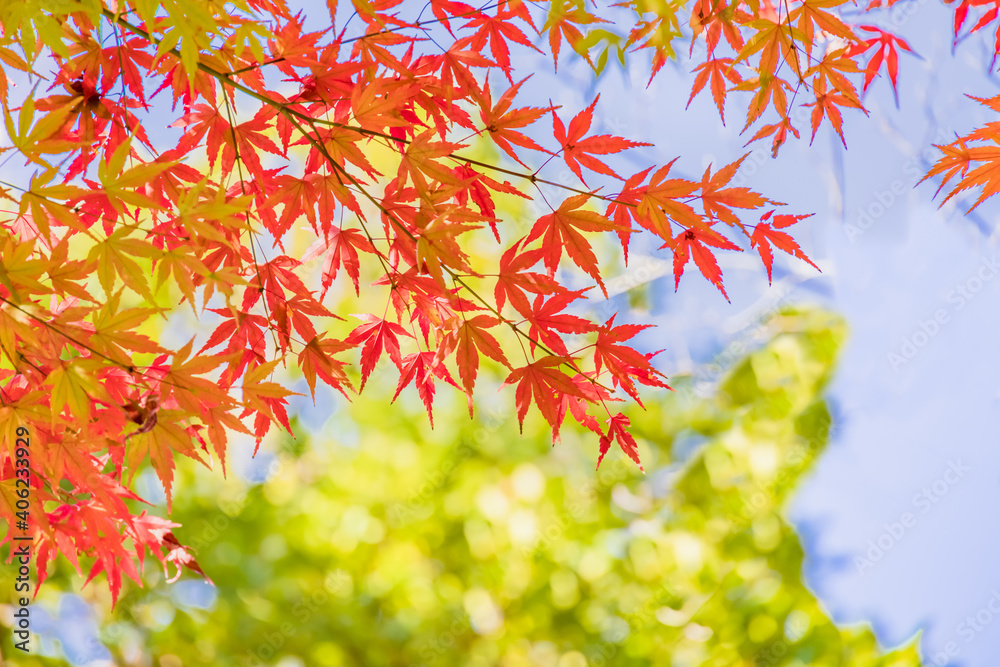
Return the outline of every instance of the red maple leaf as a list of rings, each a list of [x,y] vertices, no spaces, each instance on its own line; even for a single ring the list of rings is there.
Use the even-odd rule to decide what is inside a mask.
[[[515,398],[519,422],[522,432],[524,418],[533,400],[539,411],[553,430],[553,442],[558,440],[560,427],[565,413],[561,408],[564,396],[584,396],[572,378],[558,368],[572,361],[568,356],[546,356],[536,361],[515,369],[505,381],[504,386],[516,383]]]
[[[488,39],[494,60],[502,69],[512,84],[511,73],[510,51],[508,45],[508,41],[528,47],[542,54],[540,49],[533,45],[523,31],[511,22],[507,20],[517,15],[511,8],[509,4],[499,3],[494,17],[482,12],[472,15],[463,27],[467,29],[477,28],[472,41],[477,50],[481,50]]]
[[[778,230],[792,225],[812,215],[780,215],[774,216],[773,224],[766,222],[775,211],[770,211],[761,216],[761,221],[757,224],[751,237],[751,247],[756,247],[767,270],[769,282],[771,282],[773,255],[771,248],[771,244],[788,253],[805,261],[818,270],[820,269],[807,257],[798,244],[791,236]]]
[[[673,269],[675,280],[675,291],[678,287],[680,278],[688,261],[693,257],[697,266],[705,277],[718,288],[725,298],[729,300],[722,283],[722,273],[713,254],[707,246],[739,251],[743,250],[707,226],[701,226],[679,232],[673,243],[664,244],[661,248],[671,245],[674,253]]]
[[[912,49],[906,41],[875,26],[867,25],[860,25],[859,29],[876,35],[876,36],[862,41],[849,48],[846,55],[852,58],[866,52],[873,47],[877,47],[865,67],[865,76],[863,88],[863,92],[867,90],[884,60],[893,90],[898,102],[897,80],[898,66],[898,55],[896,49],[897,45],[904,50],[912,53]]]
[[[701,198],[705,213],[710,219],[718,219],[730,225],[740,225],[740,221],[732,211],[731,208],[750,209],[759,208],[769,203],[775,203],[745,187],[725,187],[732,179],[749,153],[743,156],[738,160],[718,170],[715,174],[710,176],[711,165],[706,170],[703,176],[701,190]]]
[[[362,391],[368,379],[384,350],[396,366],[400,367],[402,362],[400,352],[398,336],[413,337],[410,333],[397,324],[370,314],[363,314],[357,317],[367,322],[354,329],[347,338],[345,342],[352,346],[363,344],[361,359],[362,381]]]
[[[526,316],[531,313],[531,307],[525,292],[529,292],[539,295],[548,295],[561,291],[563,287],[553,278],[544,274],[527,270],[542,260],[546,253],[546,249],[521,250],[523,238],[514,243],[501,257],[497,281],[494,292],[498,311],[502,311],[507,300],[521,315]]]
[[[480,113],[483,124],[497,146],[523,166],[527,166],[514,152],[512,144],[540,152],[548,152],[533,140],[517,130],[529,126],[551,110],[551,108],[524,107],[511,111],[510,109],[521,86],[528,79],[524,79],[517,83],[509,86],[494,106],[492,102],[489,81],[485,84]]]
[[[315,387],[317,377],[346,396],[345,387],[350,387],[350,382],[343,370],[346,363],[335,358],[335,354],[353,347],[344,341],[325,339],[323,333],[312,338],[302,349],[298,357],[299,365],[306,379],[313,397],[315,400]]]
[[[600,213],[581,209],[590,199],[588,195],[576,195],[565,200],[558,209],[538,219],[525,240],[525,245],[538,238],[542,239],[543,256],[546,267],[551,276],[557,267],[563,251],[567,253],[576,265],[582,269],[596,281],[606,296],[607,294],[599,269],[597,259],[590,244],[581,232],[599,232],[617,230],[616,224]]]
[[[724,124],[725,124],[724,111],[724,106],[726,95],[726,79],[735,84],[742,84],[742,79],[737,71],[733,67],[733,58],[711,58],[694,68],[698,73],[692,86],[692,90],[687,105],[689,107],[695,96],[709,83],[713,98]]]
[[[435,376],[458,388],[456,384],[443,364],[437,357],[436,352],[427,352],[413,353],[403,358],[400,367],[400,376],[396,391],[392,399],[393,403],[404,388],[412,382],[416,385],[420,397],[427,411],[430,422],[433,429],[433,418],[432,409],[435,390],[434,378]]]
[[[617,153],[632,147],[652,145],[648,143],[632,141],[609,135],[596,135],[583,139],[584,134],[589,130],[592,123],[594,109],[601,95],[597,95],[589,107],[575,116],[569,125],[568,131],[554,110],[552,110],[554,135],[562,147],[563,158],[572,171],[586,184],[580,169],[581,165],[597,173],[620,178],[612,169],[591,155],[604,155]]]
[[[328,238],[317,240],[306,252],[303,258],[303,262],[308,262],[326,250],[326,255],[323,263],[321,283],[323,288],[320,299],[324,298],[341,268],[345,270],[355,286],[356,294],[360,295],[359,277],[360,273],[360,260],[358,251],[372,253],[376,252],[360,229],[352,228],[344,229],[338,228],[331,228]]]
[[[563,312],[568,305],[583,296],[587,289],[573,291],[567,291],[554,295],[546,301],[542,295],[536,296],[531,312],[526,316],[530,324],[529,335],[531,339],[530,348],[534,351],[536,341],[563,356],[568,356],[568,351],[565,342],[556,332],[571,334],[586,334],[596,329],[596,325],[589,320]]]
[[[599,378],[603,367],[611,374],[614,386],[620,387],[642,406],[635,384],[636,379],[643,385],[670,388],[662,379],[666,377],[653,367],[650,361],[658,352],[650,353],[641,353],[633,348],[619,343],[630,339],[653,325],[622,324],[614,327],[615,314],[598,330],[598,336],[594,346],[594,360],[597,377]]]
[[[472,394],[478,374],[480,352],[510,369],[510,365],[496,338],[486,330],[499,324],[499,320],[486,315],[481,315],[463,321],[456,334],[457,340],[456,360],[459,376],[467,396],[470,415],[472,415]]]
[[[638,453],[637,443],[628,430],[631,426],[629,418],[619,412],[607,420],[609,431],[607,435],[602,435],[600,441],[600,452],[597,465],[598,469],[609,448],[612,440],[617,441],[622,451],[637,464],[640,470],[644,472]]]
[[[812,127],[811,144],[814,139],[823,117],[827,117],[840,138],[845,148],[847,147],[842,128],[843,119],[838,106],[859,107],[854,101],[847,97],[832,91],[827,93],[827,84],[825,78],[815,77],[813,89],[817,100],[804,106],[814,106],[811,118]]]

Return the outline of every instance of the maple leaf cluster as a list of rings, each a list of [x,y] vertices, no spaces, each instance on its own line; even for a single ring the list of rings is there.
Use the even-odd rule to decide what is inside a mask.
[[[972,189],[980,189],[979,196],[966,212],[971,212],[986,200],[1000,192],[1000,151],[997,147],[997,143],[1000,138],[1000,123],[994,121],[963,136],[959,136],[952,143],[936,146],[943,154],[921,181],[937,177],[941,178],[938,193],[947,186],[952,179],[958,179],[942,202],[942,206],[952,198]],[[977,102],[995,112],[1000,112],[1000,96],[989,98],[981,98],[973,97]]]
[[[751,142],[770,137],[774,156],[791,135],[799,138],[799,130],[793,123],[793,105],[798,98],[803,107],[811,107],[811,139],[826,118],[845,145],[842,109],[851,108],[866,112],[861,97],[883,68],[896,94],[898,70],[898,48],[912,52],[907,42],[889,32],[871,25],[852,25],[841,19],[838,9],[849,0],[800,0],[791,3],[762,0],[734,4],[719,0],[696,0],[690,21],[695,35],[705,35],[707,59],[696,67],[697,74],[689,102],[708,85],[722,120],[727,95],[735,90],[751,94],[743,132],[747,131],[771,110],[775,122],[762,124],[752,136]],[[852,79],[864,74],[861,95]],[[880,5],[873,3],[868,10],[878,9]],[[861,58],[867,58],[862,69]]]
[[[809,262],[786,229],[807,216],[774,212],[780,203],[732,182],[743,158],[689,180],[673,170],[676,161],[623,175],[616,157],[648,144],[594,130],[598,98],[578,113],[524,103],[511,49],[547,53],[557,67],[563,45],[601,69],[611,48],[649,53],[654,76],[680,34],[676,3],[620,2],[636,15],[627,37],[617,38],[581,0],[535,3],[503,0],[478,8],[453,0],[430,0],[433,19],[408,19],[398,0],[353,0],[350,22],[332,0],[328,28],[313,30],[281,0],[145,3],[125,1],[0,7],[0,96],[9,143],[0,150],[23,163],[24,181],[0,185],[0,381],[0,421],[9,431],[26,424],[33,432],[34,529],[38,539],[40,580],[53,554],[94,558],[90,578],[105,571],[116,599],[124,574],[139,582],[129,540],[140,563],[147,547],[163,562],[199,569],[165,522],[131,510],[141,500],[128,488],[136,471],[151,463],[170,500],[176,456],[225,466],[228,441],[235,432],[261,440],[275,425],[289,431],[288,390],[272,378],[279,365],[300,368],[312,393],[320,382],[346,395],[363,390],[380,362],[398,372],[397,396],[412,385],[432,420],[435,394],[441,382],[467,395],[470,413],[484,357],[502,369],[521,423],[535,410],[557,438],[567,417],[594,433],[601,459],[614,442],[638,464],[638,446],[617,401],[641,402],[641,387],[667,388],[666,378],[633,343],[645,325],[589,320],[577,310],[589,289],[568,289],[565,276],[577,274],[606,296],[599,251],[617,242],[626,263],[633,234],[653,235],[673,257],[675,288],[690,262],[725,295],[716,253],[757,248],[770,279],[774,247]],[[863,108],[850,76],[862,77],[855,60],[875,48],[864,71],[864,88],[884,63],[895,87],[897,38],[881,32],[866,40],[836,16],[837,0],[794,0],[784,16],[768,3],[695,1],[689,23],[707,45],[708,60],[699,66],[692,96],[709,84],[721,116],[727,92],[749,92],[747,128],[770,107],[779,119],[756,132],[778,148],[792,128],[787,91],[814,94],[813,133],[825,116],[842,136],[839,107]],[[204,341],[171,348],[153,338],[157,322],[179,306],[219,323]],[[519,198],[540,200],[548,209],[521,235],[501,204]],[[579,181],[575,187],[543,177],[549,161],[562,162]],[[508,165],[486,163],[470,156],[473,142],[494,145]],[[373,311],[346,318],[338,306],[353,290]],[[285,247],[302,225],[315,241],[303,255]],[[14,478],[9,436],[0,463],[3,484]],[[16,508],[0,493],[0,516],[11,525]],[[721,36],[735,54],[717,56]],[[44,83],[36,72],[55,64]]]

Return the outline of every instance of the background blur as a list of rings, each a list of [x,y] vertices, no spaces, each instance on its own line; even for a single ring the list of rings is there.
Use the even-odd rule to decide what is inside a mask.
[[[950,39],[952,10],[938,2],[902,2],[873,21],[907,39],[919,57],[901,53],[898,107],[887,81],[876,80],[865,99],[870,115],[845,114],[846,151],[829,126],[813,142],[789,140],[775,160],[767,145],[743,148],[738,105],[746,99],[732,96],[724,126],[706,92],[685,111],[697,49],[691,59],[682,51],[647,88],[640,57],[630,60],[628,73],[612,65],[597,81],[585,63],[564,56],[558,72],[528,52],[515,67],[536,72],[525,88],[542,104],[551,98],[565,118],[582,109],[600,92],[594,130],[652,142],[657,146],[633,154],[636,169],[682,156],[675,169],[692,178],[750,152],[736,180],[815,217],[798,225],[796,238],[824,272],[782,257],[769,287],[758,258],[746,254],[720,254],[730,305],[697,272],[688,271],[675,295],[668,257],[640,244],[610,287],[613,298],[590,303],[594,315],[653,321],[659,325],[641,335],[677,394],[650,395],[647,413],[632,411],[633,423],[641,423],[645,476],[612,451],[596,476],[596,443],[569,432],[551,449],[537,424],[518,436],[509,405],[488,392],[475,422],[443,391],[434,432],[408,393],[386,410],[390,377],[381,377],[365,399],[350,407],[331,393],[297,401],[297,439],[272,437],[254,460],[250,442],[231,455],[235,470],[227,481],[218,472],[179,465],[174,517],[217,587],[185,578],[171,585],[150,569],[146,588],[130,590],[113,612],[100,583],[83,588],[64,560],[35,605],[33,619],[50,665],[60,655],[73,664],[917,664],[913,649],[880,663],[868,659],[873,638],[854,624],[871,623],[882,646],[899,646],[918,637],[925,664],[993,667],[1000,652],[1000,619],[988,607],[1000,590],[1000,570],[995,567],[1000,503],[1000,249],[995,204],[964,215],[971,202],[959,198],[938,210],[934,183],[916,184],[937,155],[930,147],[992,119],[964,95],[997,95],[997,79],[990,71],[988,35],[968,40],[954,49]],[[816,311],[772,319],[783,307],[815,303],[844,320]],[[154,476],[139,479],[139,493],[154,502],[162,496]],[[189,322],[179,319],[174,333],[187,339]],[[953,641],[959,654],[946,658],[941,653]]]
[[[833,421],[822,394],[846,331],[842,321],[826,312],[785,310],[757,328],[766,345],[735,364],[713,396],[700,399],[685,379],[631,414],[648,474],[643,477],[623,454],[612,451],[595,473],[596,441],[568,433],[554,449],[542,419],[530,420],[519,439],[510,411],[487,407],[476,421],[468,420],[460,396],[443,404],[432,432],[415,400],[387,413],[380,402],[394,381],[391,373],[379,373],[376,390],[347,406],[334,401],[301,412],[295,426],[310,436],[271,438],[269,449],[251,460],[248,449],[231,458],[246,463],[226,480],[180,463],[173,515],[215,585],[187,578],[169,585],[155,568],[148,568],[145,588],[131,586],[112,612],[106,588],[80,585],[65,569],[45,586],[32,613],[45,655],[79,665],[359,665],[484,665],[570,667],[589,665],[845,665],[917,667],[916,642],[885,655],[864,627],[837,628],[802,579],[803,549],[783,510],[790,492],[825,449]],[[155,498],[157,482],[151,474],[139,490]],[[17,665],[51,662],[19,659]]]

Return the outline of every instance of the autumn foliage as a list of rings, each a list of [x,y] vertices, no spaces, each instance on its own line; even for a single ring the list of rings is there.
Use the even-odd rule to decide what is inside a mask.
[[[526,101],[514,56],[539,50],[557,67],[576,56],[602,71],[612,56],[657,73],[682,41],[705,41],[691,96],[709,90],[722,118],[729,94],[745,105],[744,130],[749,141],[768,140],[774,153],[798,131],[790,113],[795,104],[811,107],[811,136],[827,121],[844,140],[842,109],[864,110],[862,94],[881,73],[897,86],[898,50],[910,51],[908,43],[871,25],[849,25],[837,13],[844,0],[650,2],[627,0],[600,11],[581,2],[495,2],[477,8],[454,0],[430,0],[431,18],[396,0],[329,2],[324,24],[291,11],[282,0],[193,1],[53,3],[35,0],[0,7],[0,94],[9,144],[0,148],[21,176],[0,186],[0,419],[4,432],[2,479],[12,480],[14,429],[24,424],[33,434],[34,503],[30,518],[39,546],[39,580],[56,553],[106,576],[115,597],[125,575],[135,580],[147,549],[163,562],[199,569],[165,520],[130,510],[132,475],[149,461],[170,497],[176,455],[226,467],[227,442],[234,432],[261,438],[273,427],[288,429],[287,389],[271,377],[278,365],[300,369],[312,391],[321,382],[348,396],[363,389],[380,362],[396,369],[399,392],[416,391],[432,420],[435,392],[444,385],[467,395],[470,413],[484,358],[504,368],[520,421],[536,410],[557,437],[567,417],[593,432],[599,461],[614,442],[638,464],[639,451],[617,401],[641,402],[641,387],[667,387],[666,379],[632,341],[644,325],[586,319],[573,306],[605,289],[598,244],[612,239],[626,262],[633,234],[653,234],[672,257],[676,287],[691,264],[726,295],[717,253],[756,250],[770,278],[775,248],[812,264],[790,232],[809,212],[788,212],[774,198],[731,184],[743,158],[707,169],[699,181],[681,177],[675,160],[622,174],[618,156],[647,143],[593,131],[601,100],[575,111]],[[980,132],[949,147],[938,170],[993,195],[998,182],[990,170],[965,171],[977,160],[992,166],[997,150],[966,145],[990,137]],[[208,338],[171,347],[142,332],[149,322],[180,307],[216,324]],[[520,233],[499,204],[505,198],[537,199],[548,209]],[[372,305],[372,312],[349,315],[336,306],[342,284]],[[303,258],[285,247],[293,228],[306,225],[316,240]],[[569,186],[545,177],[551,162],[562,162],[580,182]],[[6,482],[0,497],[0,515],[12,526],[18,511]],[[495,145],[503,161],[489,164],[469,155],[481,144]],[[972,5],[966,0],[956,9],[956,35]],[[319,258],[323,266],[315,277],[304,263]],[[995,8],[973,28],[992,26]],[[472,248],[493,247],[486,261]]]

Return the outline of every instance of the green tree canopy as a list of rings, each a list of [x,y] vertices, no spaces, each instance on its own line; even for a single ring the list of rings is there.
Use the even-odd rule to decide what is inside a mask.
[[[769,341],[735,366],[711,399],[697,398],[684,381],[630,414],[649,473],[643,477],[621,452],[611,454],[595,474],[592,455],[571,431],[552,449],[542,420],[527,423],[524,438],[511,438],[513,415],[499,410],[469,421],[461,403],[445,405],[432,431],[415,401],[388,415],[361,399],[327,422],[327,428],[307,439],[276,441],[266,481],[255,485],[231,475],[221,489],[216,475],[194,466],[179,468],[174,511],[218,595],[202,609],[150,567],[145,588],[128,585],[113,612],[106,588],[90,585],[83,589],[100,611],[101,639],[123,665],[306,666],[481,665],[575,667],[589,665],[918,666],[917,642],[883,653],[868,627],[836,627],[803,580],[803,547],[784,513],[791,492],[827,444],[832,420],[822,395],[845,331],[843,323],[825,312],[786,311],[766,324]],[[77,592],[82,584],[63,568],[41,593],[41,607],[53,604],[59,586]],[[28,659],[25,666],[53,663]]]

